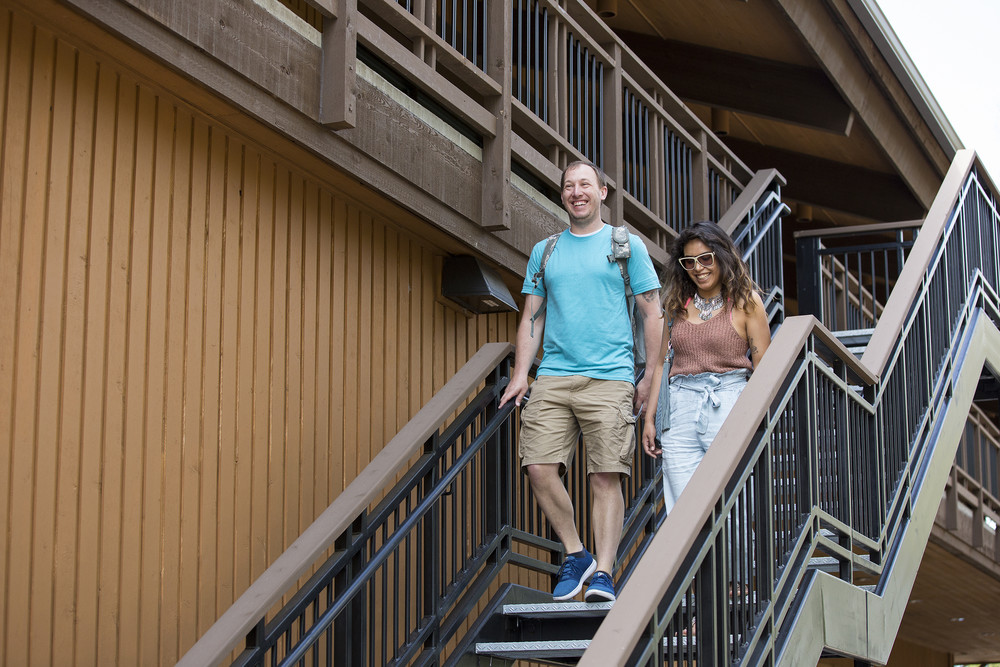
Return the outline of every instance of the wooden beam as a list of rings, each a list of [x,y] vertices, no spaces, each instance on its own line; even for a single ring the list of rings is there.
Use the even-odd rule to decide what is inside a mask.
[[[801,66],[625,31],[618,35],[679,97],[690,101],[844,135],[849,133],[853,119],[852,110],[821,69]]]
[[[782,190],[783,197],[832,210],[836,210],[886,222],[923,218],[926,211],[899,176],[850,165],[782,149],[773,148],[729,137],[724,142],[754,170],[775,168],[789,180]]]
[[[798,31],[828,75],[858,115],[858,119],[871,134],[897,170],[903,180],[924,208],[928,208],[939,190],[944,176],[936,167],[926,149],[917,139],[909,124],[905,122],[869,70],[869,65],[860,58],[854,44],[845,36],[837,22],[833,21],[825,2],[802,2],[798,0],[776,0],[778,4]]]

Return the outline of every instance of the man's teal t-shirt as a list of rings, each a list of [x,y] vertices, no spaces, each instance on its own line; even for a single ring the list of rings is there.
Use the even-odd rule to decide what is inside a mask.
[[[535,289],[531,279],[538,270],[546,242],[542,241],[535,245],[530,256],[522,293],[547,297],[542,360],[538,375],[562,376],[581,375],[597,379],[634,381],[633,343],[623,279],[617,262],[607,260],[612,250],[611,227],[606,224],[598,231],[588,236],[577,236],[568,231],[561,235],[546,265],[544,278]],[[659,283],[647,249],[640,238],[630,234],[631,257],[628,262],[630,281],[635,295],[659,288]]]

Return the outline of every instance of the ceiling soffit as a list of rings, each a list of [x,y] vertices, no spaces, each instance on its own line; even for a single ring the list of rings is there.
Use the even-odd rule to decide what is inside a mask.
[[[627,46],[709,125],[714,110],[729,113],[725,141],[750,167],[818,167],[816,174],[786,173],[788,193],[797,190],[797,199],[824,192],[823,202],[805,200],[819,207],[829,206],[832,191],[842,198],[834,208],[873,221],[920,217],[935,195],[948,162],[925,123],[921,121],[885,59],[866,40],[861,23],[844,1],[752,0],[601,0],[605,9],[610,2],[617,14],[605,19]],[[795,182],[835,175],[840,179],[826,187],[797,187]],[[877,184],[884,186],[884,203],[867,193]],[[852,183],[871,185],[860,189],[846,186]],[[587,0],[594,9],[598,0]]]
[[[755,115],[844,135],[849,133],[853,117],[852,111],[822,70],[670,40],[664,40],[639,33],[619,32],[621,38],[677,95],[686,100],[711,106]]]

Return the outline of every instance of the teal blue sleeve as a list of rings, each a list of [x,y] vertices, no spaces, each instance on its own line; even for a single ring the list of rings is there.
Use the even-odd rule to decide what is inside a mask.
[[[628,263],[629,277],[633,293],[641,294],[661,287],[646,246],[638,236],[630,234],[630,241],[631,255]]]
[[[522,288],[522,294],[532,294],[545,297],[546,293],[543,280],[539,280],[537,287],[533,284],[535,274],[539,268],[546,241],[544,240],[534,246],[530,255]]]

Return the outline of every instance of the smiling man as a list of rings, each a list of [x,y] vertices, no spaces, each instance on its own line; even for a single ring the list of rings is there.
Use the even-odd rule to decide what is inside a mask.
[[[612,251],[612,228],[601,220],[601,206],[608,192],[603,172],[590,162],[573,162],[562,173],[561,200],[569,215],[570,227],[550,249],[551,254],[540,272],[548,243],[543,239],[532,250],[522,292],[527,297],[517,335],[515,368],[500,405],[512,400],[519,406],[528,390],[528,373],[541,345],[544,355],[531,390],[531,396],[521,415],[520,458],[536,500],[568,554],[557,575],[554,600],[574,598],[591,578],[584,598],[589,602],[613,601],[616,596],[612,575],[624,519],[624,500],[621,487],[622,475],[630,475],[635,442],[635,417],[642,409],[649,394],[650,380],[645,377],[634,386],[633,338],[623,275],[616,261],[608,261]],[[651,359],[659,352],[662,327],[658,280],[647,250],[639,237],[630,234],[628,273],[643,319],[646,358]],[[588,477],[593,497],[594,555],[586,549],[574,523],[574,508],[562,479],[572,460],[582,433],[586,452]]]

